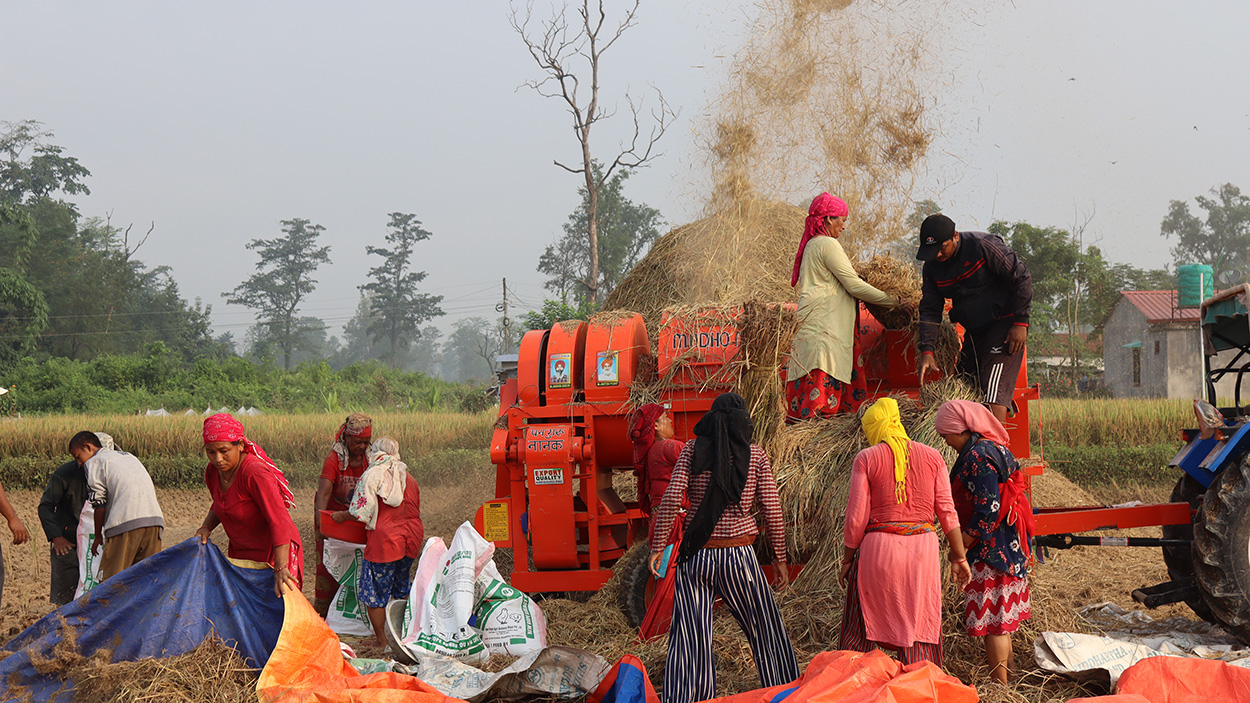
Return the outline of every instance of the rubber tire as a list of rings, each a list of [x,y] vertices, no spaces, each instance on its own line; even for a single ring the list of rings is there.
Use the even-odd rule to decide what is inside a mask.
[[[621,559],[616,568],[624,570],[621,576],[620,588],[618,592],[618,604],[632,628],[640,627],[647,611],[657,583],[650,571],[650,553],[644,542],[635,546]]]
[[[1187,548],[1181,547],[1162,547],[1164,561],[1170,578],[1174,580],[1186,580],[1195,576],[1193,546]],[[1170,503],[1187,502],[1193,510],[1201,507],[1207,489],[1188,474],[1184,474],[1177,482],[1171,494]],[[1194,535],[1194,525],[1162,525],[1162,535],[1164,539],[1192,540]],[[1200,595],[1185,601],[1194,613],[1207,622],[1221,625]]]
[[[1250,456],[1244,456],[1227,467],[1214,481],[1205,496],[1195,522],[1193,553],[1198,586],[1209,608],[1221,625],[1243,643],[1250,644]]]

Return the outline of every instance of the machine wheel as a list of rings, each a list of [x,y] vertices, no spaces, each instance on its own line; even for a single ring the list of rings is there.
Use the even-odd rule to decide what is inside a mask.
[[[651,574],[649,564],[650,553],[644,540],[628,552],[617,565],[616,569],[622,569],[620,576],[620,587],[618,591],[618,604],[632,628],[636,628],[640,626],[653,596],[657,582]]]
[[[1163,547],[1163,558],[1170,578],[1177,581],[1193,578],[1195,574],[1193,548]],[[1171,502],[1187,502],[1192,509],[1200,508],[1207,490],[1196,480],[1185,473],[1178,481],[1171,494]],[[1164,539],[1192,540],[1194,536],[1194,525],[1162,525],[1162,535]],[[1200,596],[1185,600],[1190,609],[1205,621],[1220,624],[1204,600]]]
[[[1193,550],[1197,582],[1206,603],[1220,624],[1242,642],[1250,644],[1250,456],[1244,456],[1228,466],[1214,481],[1206,494],[1195,523]]]

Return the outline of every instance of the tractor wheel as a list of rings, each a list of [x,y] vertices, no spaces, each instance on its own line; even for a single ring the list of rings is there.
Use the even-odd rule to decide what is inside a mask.
[[[1242,642],[1250,644],[1250,454],[1229,465],[1216,479],[1206,493],[1195,523],[1193,550],[1197,583],[1206,603],[1220,624]]]
[[[644,540],[623,557],[617,568],[622,569],[618,599],[618,603],[627,620],[632,628],[637,628],[641,625],[653,596],[657,583],[650,571],[649,561],[650,553]]]
[[[1170,578],[1179,581],[1191,579],[1195,574],[1193,547],[1163,547],[1163,558]],[[1178,481],[1171,494],[1171,503],[1187,502],[1193,510],[1201,506],[1206,490],[1197,480],[1185,473]],[[1194,530],[1192,523],[1187,525],[1162,525],[1162,535],[1164,539],[1193,540]],[[1185,600],[1195,614],[1208,622],[1220,624],[1200,595]]]

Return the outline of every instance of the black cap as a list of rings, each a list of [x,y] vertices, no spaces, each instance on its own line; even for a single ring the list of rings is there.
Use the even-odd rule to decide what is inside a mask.
[[[940,214],[934,214],[925,218],[920,227],[919,236],[919,247],[916,255],[916,259],[927,262],[935,259],[942,244],[956,236],[955,223],[947,216]]]

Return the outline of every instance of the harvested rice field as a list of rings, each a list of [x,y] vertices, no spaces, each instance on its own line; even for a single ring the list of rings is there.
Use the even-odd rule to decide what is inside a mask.
[[[1166,580],[1166,571],[1156,549],[1078,548],[1054,554],[1046,564],[1037,566],[1032,579],[1034,617],[1015,638],[1015,667],[1023,673],[1017,685],[1008,689],[989,683],[979,644],[963,635],[956,614],[960,601],[953,589],[948,592],[945,639],[947,671],[978,687],[983,701],[1061,701],[1098,692],[1041,671],[1033,662],[1032,641],[1041,630],[1098,631],[1095,623],[1082,620],[1076,613],[1082,605],[1110,601],[1129,609],[1137,608],[1128,595],[1133,588]],[[616,605],[613,582],[585,603],[551,598],[540,603],[548,618],[550,643],[587,648],[610,660],[629,652],[641,656],[658,688],[663,679],[665,638],[641,646]],[[782,608],[802,664],[835,643],[843,596],[840,588],[825,579],[805,578],[781,595]],[[0,629],[0,639],[6,641],[53,608],[47,601],[48,563],[46,542],[40,539],[18,547],[4,546],[8,573]],[[492,468],[483,460],[479,467],[422,486],[422,505],[427,534],[449,538],[462,521],[470,518],[481,501],[490,498]],[[758,687],[747,644],[728,614],[718,613],[715,623],[720,693],[728,694]],[[158,489],[167,522],[166,545],[192,537],[209,505],[207,490]],[[1034,481],[1039,506],[1084,504],[1095,500],[1084,490],[1052,471]],[[311,542],[312,489],[297,489],[295,518],[307,544]],[[25,522],[37,531],[36,508],[40,493],[16,490],[8,494]],[[1173,605],[1151,612],[1152,617],[1194,618],[1184,605]],[[198,656],[221,658],[223,653],[206,646]],[[1142,536],[1159,536],[1158,527],[1133,531]],[[305,583],[305,595],[311,597],[312,578]],[[119,670],[102,670],[101,676],[115,676]],[[305,573],[313,573],[310,555]],[[842,506],[829,506],[831,511],[840,513]],[[132,676],[146,675],[136,668]]]

